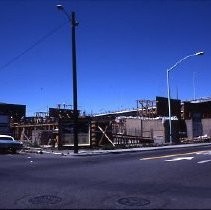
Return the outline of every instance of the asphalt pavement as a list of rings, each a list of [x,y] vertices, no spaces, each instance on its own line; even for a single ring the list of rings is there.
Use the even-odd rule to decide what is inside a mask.
[[[210,180],[211,166],[211,144],[205,144],[171,145],[162,147],[152,148],[140,148],[125,150],[120,150],[118,154],[111,154],[116,151],[99,151],[97,155],[85,156],[75,156],[72,150],[53,151],[56,152],[70,152],[64,156],[57,155],[46,149],[40,154],[31,153],[13,154],[1,154],[0,177],[0,209],[210,209],[211,205],[211,184]],[[92,153],[81,149],[78,155],[86,155]],[[104,152],[105,155],[98,155],[100,152]],[[50,152],[53,154],[45,154],[45,152]]]

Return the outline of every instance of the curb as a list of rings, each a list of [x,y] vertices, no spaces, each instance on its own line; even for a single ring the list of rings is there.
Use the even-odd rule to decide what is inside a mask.
[[[79,154],[75,154],[73,153],[74,156],[91,156],[100,155],[115,154],[128,153],[143,152],[148,151],[163,150],[167,150],[188,148],[201,147],[211,146],[211,143],[201,143],[203,144],[191,145],[183,145],[167,146],[157,147],[149,148],[151,147],[144,148],[140,148],[124,149],[120,150],[122,151],[114,150],[105,150],[105,152],[97,152],[89,153]]]
[[[75,153],[67,151],[48,151],[42,148],[23,148],[22,151],[23,153],[27,153],[46,154],[51,154],[65,156],[92,156],[101,155],[114,154],[129,153],[140,152],[149,151],[173,149],[187,148],[191,148],[202,147],[211,146],[211,143],[199,143],[195,144],[191,144],[173,145],[164,146],[137,148],[125,149],[109,150],[91,151],[92,152],[86,151],[82,151],[78,153],[75,154]]]

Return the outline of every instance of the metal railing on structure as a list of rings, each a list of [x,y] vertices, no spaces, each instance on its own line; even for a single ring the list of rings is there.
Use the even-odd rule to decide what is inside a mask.
[[[135,147],[146,146],[154,143],[154,140],[150,137],[144,137],[136,136],[121,134],[113,134],[113,142],[115,146],[131,147]]]

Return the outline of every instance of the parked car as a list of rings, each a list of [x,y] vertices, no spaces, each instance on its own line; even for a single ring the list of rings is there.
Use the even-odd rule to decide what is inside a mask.
[[[23,147],[23,143],[21,141],[15,140],[14,139],[12,136],[6,135],[0,135],[0,151],[9,151],[13,153],[16,153],[17,150],[21,150]]]

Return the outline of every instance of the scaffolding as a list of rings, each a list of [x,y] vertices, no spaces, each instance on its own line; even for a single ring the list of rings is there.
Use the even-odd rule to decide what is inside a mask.
[[[157,113],[156,102],[156,100],[145,100],[141,99],[143,100],[137,100],[137,116],[139,117],[143,117],[152,118],[156,117]]]

